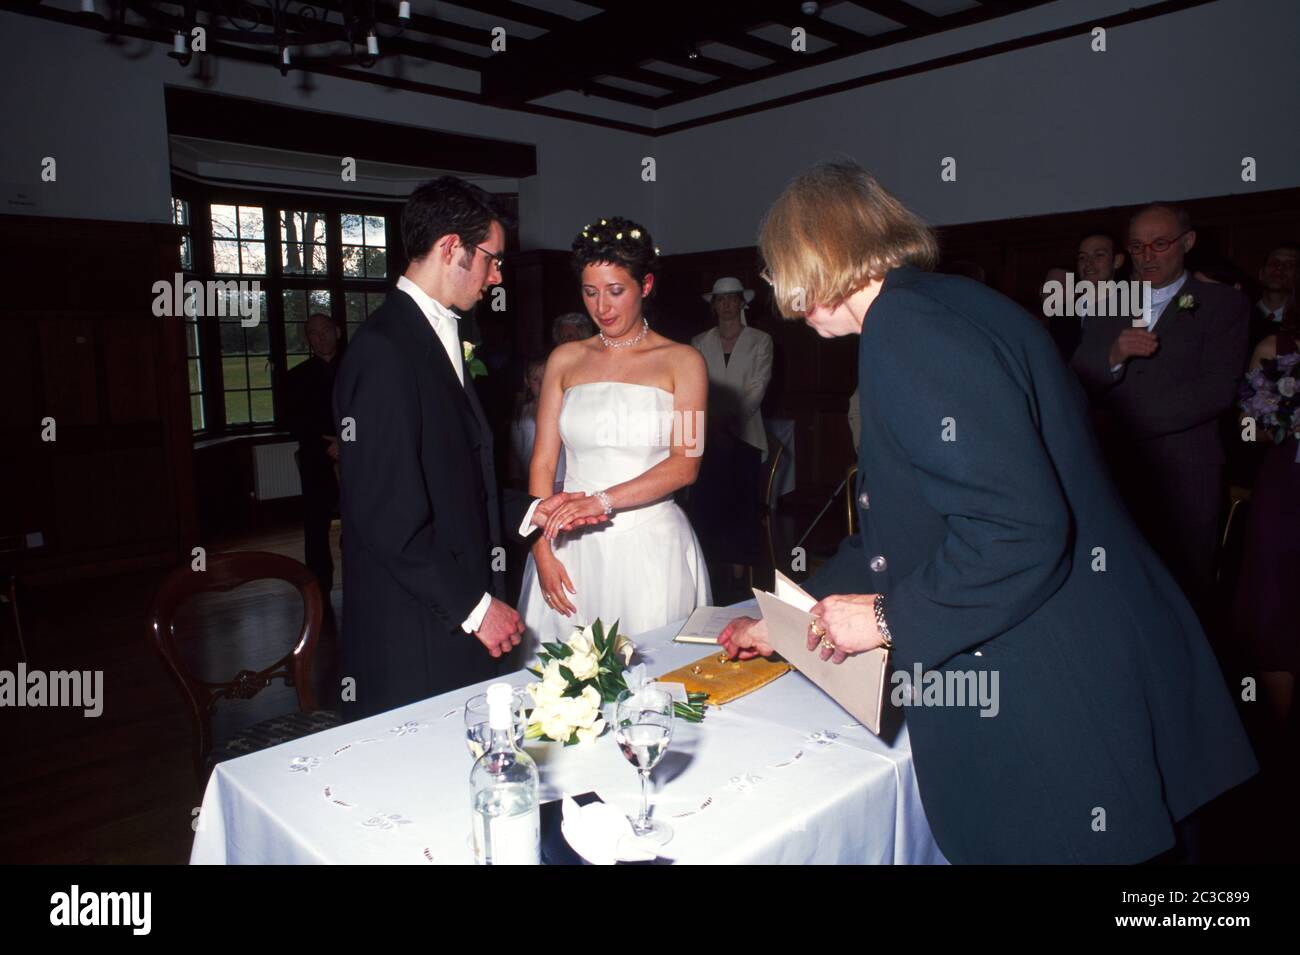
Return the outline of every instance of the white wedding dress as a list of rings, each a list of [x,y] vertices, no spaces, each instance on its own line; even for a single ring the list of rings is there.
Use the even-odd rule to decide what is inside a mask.
[[[533,660],[540,642],[566,641],[574,629],[600,618],[607,628],[619,620],[619,633],[633,636],[688,616],[697,607],[710,603],[711,591],[703,552],[686,516],[670,496],[654,502],[615,512],[609,521],[559,535],[551,546],[578,593],[565,593],[577,612],[567,618],[549,607],[543,596],[534,560],[530,553],[524,573],[519,610],[527,629],[519,650],[523,661]],[[564,490],[593,493],[635,478],[668,457],[671,430],[643,426],[648,420],[669,420],[673,409],[673,394],[653,386],[607,381],[576,385],[565,390],[558,422],[565,464]]]

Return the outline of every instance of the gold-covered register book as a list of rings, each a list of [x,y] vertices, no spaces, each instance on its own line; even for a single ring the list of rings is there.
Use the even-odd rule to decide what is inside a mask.
[[[661,676],[657,679],[663,683],[682,683],[688,692],[703,692],[708,694],[707,704],[720,706],[751,693],[781,676],[793,668],[780,658],[774,660],[758,657],[745,661],[731,660],[720,650]]]

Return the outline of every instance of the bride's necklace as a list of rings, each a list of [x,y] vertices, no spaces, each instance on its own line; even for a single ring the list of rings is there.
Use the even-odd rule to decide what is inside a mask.
[[[617,348],[624,348],[633,346],[645,339],[649,332],[648,321],[643,315],[643,329],[633,338],[621,341],[616,341],[605,336],[602,331],[598,333],[604,347]]]

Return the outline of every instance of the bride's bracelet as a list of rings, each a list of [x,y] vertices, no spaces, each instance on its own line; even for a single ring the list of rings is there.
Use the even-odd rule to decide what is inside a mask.
[[[594,496],[599,500],[604,509],[604,514],[608,516],[612,515],[614,510],[607,493],[604,489],[594,492]]]

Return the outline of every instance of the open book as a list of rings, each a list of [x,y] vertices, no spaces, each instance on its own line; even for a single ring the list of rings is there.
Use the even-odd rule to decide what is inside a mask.
[[[775,594],[754,589],[762,616],[767,625],[768,641],[775,651],[834,700],[866,728],[879,736],[887,679],[888,651],[882,648],[848,656],[840,665],[821,660],[819,651],[807,651],[808,630],[813,618],[809,611],[817,601],[778,570],[776,574]]]

